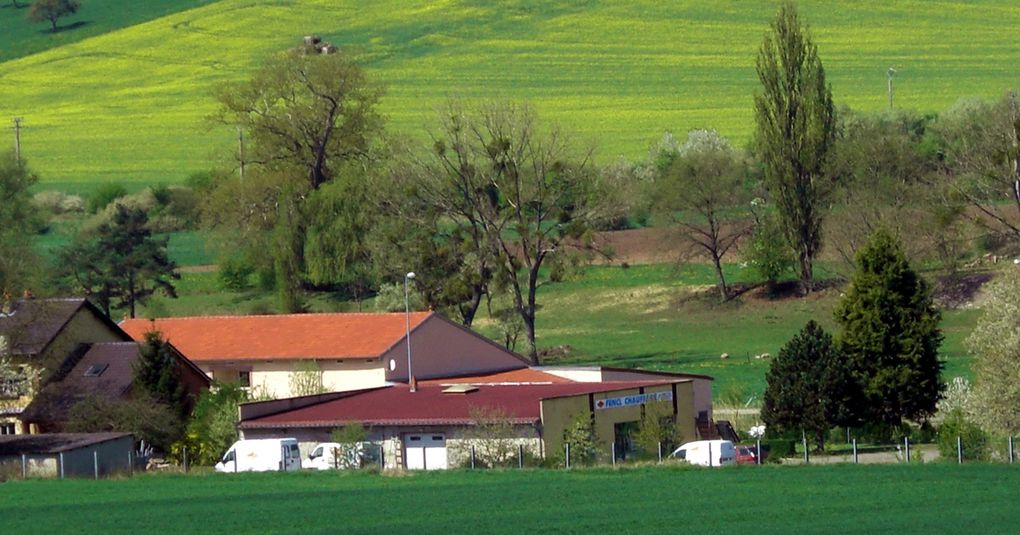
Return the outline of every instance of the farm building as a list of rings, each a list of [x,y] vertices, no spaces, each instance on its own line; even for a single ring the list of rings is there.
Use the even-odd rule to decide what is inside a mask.
[[[131,341],[130,337],[101,311],[84,299],[25,299],[0,304],[0,356],[5,356],[21,370],[21,377],[0,385],[0,435],[27,433],[27,429],[20,421],[20,416],[42,384],[61,368],[69,357],[80,350],[82,344]]]
[[[323,389],[331,391],[355,390],[408,381],[405,313],[327,313],[253,316],[220,316],[126,320],[120,326],[136,340],[142,340],[146,332],[156,330],[213,379],[255,388],[272,397],[292,397],[295,375],[314,373],[321,378]],[[419,379],[496,372],[527,368],[528,360],[480,335],[432,312],[410,313],[411,344],[413,355],[412,374]]]
[[[659,376],[653,379],[600,382],[577,382],[533,368],[493,375],[422,381],[413,392],[410,386],[402,384],[369,389],[245,404],[241,409],[240,430],[244,438],[296,437],[305,455],[319,442],[328,442],[334,430],[350,424],[363,425],[374,448],[381,445],[386,468],[441,469],[466,463],[473,444],[481,451],[499,450],[516,457],[519,446],[534,458],[556,457],[562,451],[564,431],[578,419],[592,421],[599,453],[607,458],[613,451],[621,458],[634,449],[630,437],[646,411],[675,422],[681,436],[689,440],[705,435],[698,422],[695,397],[695,379]]]
[[[81,344],[67,359],[60,369],[49,376],[40,390],[21,414],[20,419],[32,433],[52,433],[62,431],[74,405],[90,397],[106,397],[114,399],[127,399],[131,397],[134,387],[134,367],[140,356],[140,345],[135,342],[116,342],[112,343]],[[182,384],[193,404],[204,390],[209,388],[210,381],[201,370],[171,347],[176,361]]]
[[[86,477],[105,476],[116,473],[132,471],[134,461],[134,437],[128,433],[70,433],[66,434],[56,434],[5,436],[0,437],[0,465],[16,472],[22,470],[27,477]]]

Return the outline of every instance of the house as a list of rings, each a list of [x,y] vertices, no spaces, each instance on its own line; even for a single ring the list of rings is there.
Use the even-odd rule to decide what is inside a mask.
[[[134,438],[130,433],[82,433],[6,436],[0,437],[0,467],[24,477],[102,477],[120,472],[124,473],[132,471],[136,462],[134,452]]]
[[[136,340],[141,340],[147,332],[156,330],[215,381],[234,382],[257,389],[272,397],[288,397],[300,393],[294,387],[303,375],[314,374],[326,391],[356,390],[409,381],[407,333],[410,328],[411,375],[420,380],[461,375],[491,373],[527,368],[528,360],[477,333],[432,312],[415,312],[408,315],[401,313],[336,313],[246,316],[217,316],[126,320],[119,325]]]
[[[442,469],[469,464],[473,445],[483,449],[500,440],[511,458],[521,454],[538,459],[563,456],[565,429],[578,419],[592,422],[598,450],[604,460],[614,453],[620,458],[631,449],[630,436],[646,411],[655,410],[660,418],[671,418],[687,441],[699,437],[694,410],[694,385],[692,379],[661,379],[648,381],[574,382],[565,380],[448,384],[442,381],[423,382],[413,391],[409,385],[393,385],[370,389],[243,404],[240,411],[239,431],[245,439],[295,437],[306,455],[317,443],[330,441],[331,431],[350,424],[366,427],[369,453],[381,452],[375,455],[386,468]],[[478,430],[495,422],[503,432],[500,436],[488,436]],[[523,374],[511,371],[508,377]]]
[[[39,391],[20,415],[20,419],[31,433],[54,433],[63,431],[73,406],[86,398],[100,396],[116,399],[130,399],[134,389],[134,367],[140,356],[140,344],[132,341],[82,344],[66,359],[61,368],[49,376]],[[171,346],[183,386],[188,395],[189,404],[185,407],[189,411],[202,392],[209,388],[209,379],[202,371]]]
[[[130,341],[130,337],[101,311],[85,299],[26,299],[0,304],[0,357],[7,357],[20,371],[19,377],[0,385],[0,435],[24,433],[28,431],[19,422],[19,415],[29,403],[41,384],[47,380],[81,344]]]

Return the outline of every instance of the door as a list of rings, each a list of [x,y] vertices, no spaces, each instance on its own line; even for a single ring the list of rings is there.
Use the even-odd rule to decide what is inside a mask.
[[[440,433],[433,434],[413,434],[405,436],[406,468],[413,470],[443,470],[448,468],[447,450],[445,440],[445,435]]]
[[[284,443],[280,446],[282,447],[281,456],[283,460],[281,469],[285,471],[301,470],[301,459],[299,447],[296,443]]]

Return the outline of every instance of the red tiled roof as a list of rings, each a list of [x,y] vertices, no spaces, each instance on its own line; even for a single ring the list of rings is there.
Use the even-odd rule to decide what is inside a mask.
[[[134,319],[124,321],[120,326],[136,340],[142,340],[146,332],[157,330],[189,359],[197,362],[255,360],[346,359],[378,357],[405,336],[405,313],[327,313],[320,314],[265,315],[259,316],[218,316],[167,318],[154,320]],[[410,316],[411,329],[415,328],[429,317],[433,312],[412,312]]]
[[[443,393],[445,386],[433,384],[420,384],[417,391],[412,394],[406,384],[353,393],[349,396],[267,416],[241,421],[240,428],[319,427],[334,427],[350,423],[360,423],[366,425],[445,425],[468,424],[474,422],[480,410],[496,410],[515,424],[531,424],[540,420],[540,400],[582,394],[615,391],[655,385],[669,384],[675,381],[637,381],[633,382],[552,384],[507,386],[482,386],[476,391],[468,393]]]
[[[419,382],[419,384],[436,385],[470,384],[475,385],[520,385],[543,384],[567,384],[576,382],[569,379],[531,368],[524,368],[487,374],[442,378]]]

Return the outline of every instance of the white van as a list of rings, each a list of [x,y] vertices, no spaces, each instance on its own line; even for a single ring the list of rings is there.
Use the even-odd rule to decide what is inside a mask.
[[[691,464],[713,467],[735,464],[736,458],[736,450],[734,444],[727,440],[703,440],[685,443],[674,451],[671,456],[685,461]]]
[[[282,439],[264,439],[240,440],[234,443],[225,454],[220,462],[214,468],[218,472],[275,471],[295,471],[301,469],[301,457],[297,441],[292,437]]]
[[[364,456],[364,447],[362,443],[355,444],[346,448],[335,442],[319,443],[312,451],[307,459],[302,462],[302,467],[306,469],[323,470],[358,468],[362,467]]]

